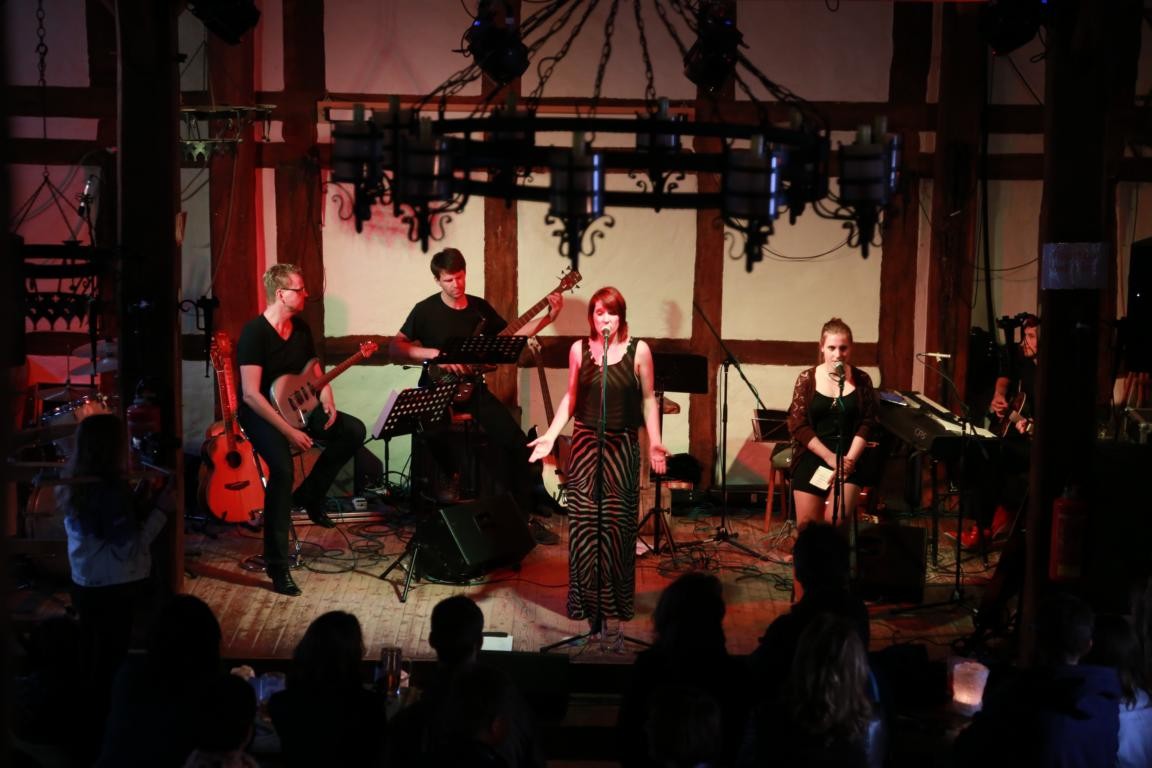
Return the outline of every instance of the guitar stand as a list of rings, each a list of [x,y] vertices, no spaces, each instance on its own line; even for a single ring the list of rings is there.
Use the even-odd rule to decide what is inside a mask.
[[[408,542],[403,552],[380,574],[379,579],[386,580],[387,576],[404,561],[408,560],[404,584],[398,600],[405,604],[416,568],[417,562],[421,547],[418,534],[414,534]]]

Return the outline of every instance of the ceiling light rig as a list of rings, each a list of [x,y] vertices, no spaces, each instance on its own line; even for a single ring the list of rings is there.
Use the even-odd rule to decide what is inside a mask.
[[[718,210],[719,220],[744,238],[743,254],[748,272],[760,260],[779,214],[787,212],[791,223],[809,206],[820,216],[846,222],[849,243],[867,258],[869,246],[876,243],[877,224],[900,183],[901,138],[888,133],[883,117],[858,129],[855,142],[838,147],[839,195],[830,193],[830,139],[826,122],[809,103],[766,77],[739,51],[743,35],[716,3],[654,0],[658,15],[684,57],[685,73],[709,98],[732,77],[758,109],[758,122],[698,121],[691,105],[675,105],[657,96],[640,2],[634,4],[646,77],[645,106],[638,114],[623,114],[600,103],[600,88],[610,56],[617,4],[610,9],[590,108],[581,115],[560,115],[552,103],[542,112],[545,84],[586,24],[597,0],[551,0],[519,25],[503,0],[482,0],[462,48],[474,61],[421,99],[403,103],[397,96],[374,106],[325,101],[320,107],[325,117],[352,107],[352,120],[333,120],[332,182],[351,185],[352,217],[359,232],[376,204],[391,205],[393,214],[408,225],[408,237],[427,251],[431,242],[445,238],[445,227],[473,196],[547,204],[546,224],[558,224],[559,252],[578,269],[580,257],[595,254],[597,240],[615,223],[608,211],[615,208]],[[538,60],[539,83],[523,102],[510,90],[502,104],[496,101],[543,45],[565,31],[556,54]],[[449,115],[449,99],[483,73],[501,85],[464,116]],[[792,112],[786,125],[770,122],[768,107],[754,96],[747,78],[754,79]],[[669,7],[697,37],[696,45],[686,47],[669,19]],[[686,190],[681,183],[689,174],[716,176],[720,183]],[[592,137],[629,134],[633,140],[597,148]],[[634,181],[632,189],[606,188],[609,174],[625,175]],[[537,143],[542,135],[571,137],[563,144]],[[547,183],[536,178],[547,170]],[[714,114],[725,106],[714,102]]]

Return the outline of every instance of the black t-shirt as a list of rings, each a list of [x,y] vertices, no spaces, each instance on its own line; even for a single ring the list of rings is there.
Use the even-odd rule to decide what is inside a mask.
[[[476,335],[497,335],[507,327],[507,323],[486,300],[466,293],[467,306],[462,309],[455,309],[444,303],[441,294],[437,293],[417,303],[412,309],[400,331],[411,341],[418,342],[425,347],[440,349],[449,338],[469,337]],[[423,375],[420,382],[425,383]]]
[[[308,325],[298,317],[292,317],[292,331],[287,340],[282,338],[264,316],[260,315],[244,325],[237,346],[237,366],[252,365],[262,366],[261,391],[266,397],[274,380],[285,374],[301,374],[308,363],[316,356],[312,333]],[[238,387],[242,398],[242,376]]]

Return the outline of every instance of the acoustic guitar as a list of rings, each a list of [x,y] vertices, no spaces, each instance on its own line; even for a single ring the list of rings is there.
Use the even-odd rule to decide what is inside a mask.
[[[475,387],[475,377],[494,370],[494,366],[472,366],[471,375],[463,377],[445,370],[433,363],[426,363],[430,384],[437,385],[447,383],[457,383],[457,390],[453,401],[458,403],[465,402],[471,397]],[[503,336],[512,336],[531,320],[548,305],[548,297],[554,293],[562,293],[577,288],[582,278],[577,270],[570,270],[562,276],[556,289],[547,294],[524,313],[507,325],[498,335]]]
[[[343,361],[323,375],[318,376],[314,374],[316,359],[309,360],[300,374],[285,374],[277,378],[271,385],[270,401],[286,422],[295,428],[307,431],[310,426],[321,426],[311,424],[310,419],[320,405],[319,394],[328,383],[343,373],[354,364],[371,357],[377,350],[377,343],[370,341],[361,342],[359,351]]]
[[[237,400],[232,355],[232,341],[226,332],[217,332],[213,338],[210,354],[217,379],[221,411],[224,420],[208,428],[209,436],[202,446],[202,468],[198,492],[201,506],[217,518],[227,523],[249,523],[255,520],[263,509],[265,489],[261,478],[267,476],[267,465],[255,452],[236,419]]]
[[[550,426],[554,418],[554,409],[550,395],[549,385],[541,354],[541,344],[535,336],[528,340],[528,346],[532,354],[537,369],[546,417],[545,430]],[[551,457],[554,461],[558,483],[563,486],[567,483],[569,463],[571,455],[572,439],[570,435],[561,434],[555,439],[551,453]],[[535,438],[535,426],[529,437]]]
[[[1033,430],[1033,423],[1031,419],[1023,415],[1027,397],[1025,392],[1018,392],[1009,405],[1004,416],[1000,417],[994,417],[989,429],[1000,438],[1005,438],[1018,422],[1025,421],[1025,429],[1024,434],[1031,435]]]

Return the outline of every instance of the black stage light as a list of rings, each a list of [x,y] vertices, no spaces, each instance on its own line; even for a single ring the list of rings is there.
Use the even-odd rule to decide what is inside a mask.
[[[516,21],[503,2],[482,0],[479,6],[477,16],[465,34],[468,51],[485,74],[500,84],[508,83],[523,74],[528,65],[528,50],[522,41]]]
[[[720,89],[732,75],[738,55],[737,50],[742,41],[742,34],[737,28],[735,22],[718,6],[702,5],[697,18],[697,39],[684,58],[684,74],[690,81],[711,94]]]
[[[995,55],[1006,55],[1028,43],[1036,36],[1039,28],[1044,21],[1049,5],[1047,0],[991,0],[982,10],[981,25],[985,39]]]
[[[208,30],[230,45],[239,45],[242,36],[256,25],[261,14],[251,0],[188,0],[188,10],[203,23]]]

